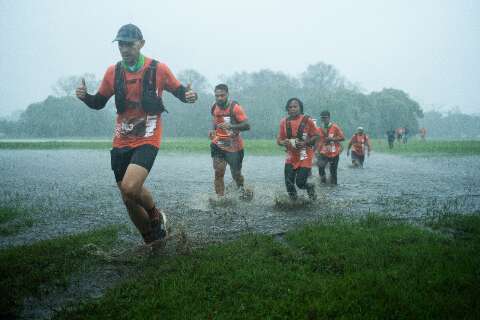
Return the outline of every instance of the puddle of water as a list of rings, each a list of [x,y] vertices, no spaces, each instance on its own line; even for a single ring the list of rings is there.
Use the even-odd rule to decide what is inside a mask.
[[[209,199],[213,196],[213,172],[210,155],[206,154],[164,154],[160,153],[146,183],[151,190],[160,207],[166,211],[173,228],[181,225],[188,234],[210,238],[214,240],[231,239],[246,231],[269,233],[278,233],[309,221],[314,221],[328,211],[354,215],[364,212],[392,211],[399,215],[418,215],[427,213],[429,206],[437,209],[448,203],[457,210],[472,212],[480,210],[480,156],[425,158],[375,154],[368,161],[364,169],[349,169],[350,162],[343,157],[340,162],[338,176],[339,186],[327,186],[319,184],[317,169],[313,168],[311,180],[316,184],[319,199],[312,204],[299,206],[293,210],[278,208],[276,200],[286,196],[283,173],[283,156],[246,156],[244,163],[244,173],[247,185],[254,190],[254,197],[251,202],[238,201],[228,169],[226,174],[227,196],[231,201],[223,206],[213,205]],[[94,229],[111,224],[130,224],[129,218],[121,200],[110,167],[109,152],[101,150],[10,150],[0,152],[0,202],[2,206],[20,207],[30,212],[35,219],[34,226],[16,235],[0,238],[0,247],[28,243],[42,239]],[[299,197],[307,197],[302,189]]]

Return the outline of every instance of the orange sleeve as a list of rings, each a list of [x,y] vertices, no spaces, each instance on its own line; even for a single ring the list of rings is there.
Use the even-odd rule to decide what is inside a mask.
[[[341,128],[337,125],[335,125],[338,137],[344,139],[345,139],[344,133],[343,132]]]
[[[348,146],[349,149],[353,144],[354,142],[355,135],[353,135],[350,140]]]
[[[157,68],[157,88],[161,88],[171,92],[175,91],[181,85],[180,81],[176,79],[176,78],[166,64],[162,63],[158,63]]]
[[[115,69],[115,65],[111,65],[106,71],[99,88],[98,93],[107,98],[110,98],[114,93],[114,87]]]
[[[243,122],[247,120],[248,120],[248,118],[242,106],[238,104],[236,104],[233,111],[235,118],[238,122]]]

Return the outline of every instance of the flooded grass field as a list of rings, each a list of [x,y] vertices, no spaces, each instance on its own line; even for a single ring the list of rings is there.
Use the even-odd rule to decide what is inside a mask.
[[[228,201],[224,203],[212,203],[213,187],[213,172],[210,155],[206,153],[160,152],[146,184],[151,190],[160,207],[167,212],[172,232],[175,236],[173,254],[211,243],[237,239],[246,234],[272,235],[283,245],[287,244],[283,235],[297,228],[313,222],[325,221],[333,217],[350,220],[358,220],[372,213],[386,213],[392,220],[420,221],[451,213],[480,213],[480,156],[404,156],[376,153],[366,160],[365,169],[352,169],[344,153],[339,161],[339,186],[319,185],[317,168],[313,169],[312,180],[316,185],[318,200],[310,202],[305,195],[295,204],[287,200],[283,177],[283,155],[250,155],[247,150],[244,165],[244,173],[247,185],[255,192],[251,202],[239,201],[227,172]],[[141,270],[159,262],[135,258],[142,239],[133,228],[120,198],[110,166],[109,151],[104,149],[12,150],[0,150],[0,208],[0,246],[4,254],[18,256],[19,266],[23,266],[23,261],[36,261],[36,254],[49,256],[53,272],[60,272],[62,285],[54,283],[39,288],[34,284],[30,293],[20,285],[20,292],[25,292],[25,299],[19,302],[23,311],[19,316],[24,319],[50,318],[65,306],[85,298],[102,296],[105,289],[122,280],[134,270]],[[112,242],[111,236],[98,242],[87,233],[115,228],[118,238]],[[65,258],[74,253],[73,259],[63,261],[56,245],[68,251]],[[105,240],[116,245],[102,250]],[[38,243],[42,243],[43,253],[35,252]],[[69,235],[79,235],[81,240],[70,240]],[[93,265],[87,267],[85,261],[92,261]],[[182,241],[189,244],[180,248]],[[32,255],[21,258],[25,252]],[[39,279],[46,277],[39,272]],[[39,241],[55,239],[50,242]]]
[[[160,153],[147,181],[159,206],[167,212],[173,229],[181,227],[191,236],[219,240],[232,238],[243,232],[278,233],[328,214],[356,215],[367,212],[385,212],[403,218],[413,218],[439,210],[461,211],[466,213],[480,210],[480,156],[424,157],[406,157],[374,153],[367,161],[364,169],[349,169],[349,160],[343,154],[339,167],[339,186],[318,185],[317,168],[313,169],[312,180],[317,183],[318,200],[312,204],[306,201],[297,208],[288,205],[283,179],[283,156],[248,155],[248,149],[243,168],[247,184],[256,193],[252,202],[237,201],[234,191],[229,195],[233,201],[227,206],[211,206],[209,199],[213,194],[213,172],[210,155],[206,154]],[[34,223],[30,228],[21,228],[18,233],[0,237],[0,247],[29,243],[61,235],[76,233],[108,225],[129,223],[128,215],[121,201],[110,167],[109,152],[104,150],[1,150],[0,155],[1,166],[0,201],[2,207],[22,209]],[[140,241],[140,237],[133,234],[132,241]],[[284,210],[280,204],[285,203],[290,209]],[[232,180],[227,172],[227,185]]]

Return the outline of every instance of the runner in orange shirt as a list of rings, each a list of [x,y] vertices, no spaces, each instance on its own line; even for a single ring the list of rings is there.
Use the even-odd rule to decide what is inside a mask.
[[[321,125],[318,129],[318,131],[320,138],[317,144],[316,151],[319,174],[322,183],[326,183],[326,174],[325,169],[328,163],[330,167],[331,184],[336,185],[337,183],[337,171],[339,159],[339,154],[341,153],[342,149],[340,142],[345,140],[344,134],[340,127],[335,123],[330,121],[330,111],[321,111]]]
[[[422,141],[425,141],[426,140],[426,136],[427,132],[426,128],[423,127],[419,129],[420,136]]]
[[[211,140],[211,153],[215,175],[214,182],[214,186],[217,197],[223,197],[225,192],[224,179],[227,163],[230,167],[231,175],[235,182],[241,193],[240,198],[244,200],[250,200],[253,195],[251,190],[246,190],[244,186],[244,178],[241,172],[244,155],[244,145],[243,140],[240,135],[240,131],[245,131],[250,129],[247,117],[242,106],[235,101],[229,100],[228,86],[224,84],[220,84],[215,87],[214,93],[216,101],[212,108],[211,113],[213,117],[213,129],[208,133]]]
[[[350,154],[350,149],[353,147],[351,155],[352,161],[352,165],[355,167],[359,167],[363,168],[363,165],[365,157],[365,148],[367,148],[367,156],[370,156],[371,148],[370,140],[368,136],[364,132],[363,127],[358,127],[356,133],[352,137],[348,145],[347,154],[347,158]]]
[[[111,156],[111,164],[118,187],[129,214],[130,218],[143,237],[145,243],[149,244],[156,240],[164,239],[167,235],[165,214],[157,208],[150,191],[143,185],[153,164],[161,143],[162,131],[161,114],[164,110],[162,95],[163,90],[167,90],[184,103],[194,103],[197,99],[197,94],[180,83],[166,65],[150,58],[143,56],[140,52],[146,42],[139,28],[131,23],[120,28],[114,41],[117,41],[122,60],[115,65],[111,65],[107,70],[98,91],[95,95],[88,94],[84,79],[76,91],[76,96],[92,109],[102,109],[112,95],[115,95],[115,102],[117,113]]]
[[[306,189],[310,199],[315,200],[316,196],[314,185],[310,183],[307,183],[307,179],[310,174],[314,155],[314,146],[318,138],[317,129],[312,119],[308,116],[303,114],[303,104],[301,100],[297,98],[292,98],[287,101],[286,110],[288,113],[288,117],[283,118],[280,123],[279,133],[277,137],[277,144],[286,148],[287,154],[284,171],[286,188],[289,195],[292,200],[297,200],[297,191],[295,185],[301,189]]]

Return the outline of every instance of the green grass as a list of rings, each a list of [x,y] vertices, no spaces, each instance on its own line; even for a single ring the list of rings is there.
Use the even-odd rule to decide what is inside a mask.
[[[103,298],[84,303],[79,307],[57,315],[58,319],[306,319],[462,319],[475,318],[480,311],[478,300],[480,293],[480,234],[477,228],[470,229],[471,237],[451,237],[379,216],[370,215],[359,222],[337,221],[313,225],[286,234],[279,240],[271,236],[249,235],[228,244],[210,246],[191,255],[155,259],[142,275],[108,291]],[[480,216],[453,216],[443,223],[453,227],[473,223],[480,224]]]
[[[34,223],[34,219],[28,214],[15,209],[7,208],[0,207],[0,236],[7,236],[14,235],[24,230],[24,229],[32,227]]]
[[[397,143],[395,140],[394,149],[389,149],[386,139],[381,140],[379,139],[372,139],[373,144],[372,149],[376,152],[381,152],[393,154],[402,154],[411,155],[415,154],[426,155],[430,154],[459,155],[476,155],[480,154],[480,140],[462,140],[457,141],[433,140],[422,141],[418,139],[409,140],[407,144]]]
[[[395,146],[391,151],[388,147],[386,139],[372,139],[373,148],[374,152],[411,155],[417,154],[424,155],[428,154],[461,155],[475,155],[480,154],[480,140],[463,140],[459,141],[433,140],[421,141],[417,139],[411,139],[406,145],[395,142]],[[107,150],[111,148],[111,140],[56,140],[42,141],[2,140],[0,143],[0,149],[91,149],[102,149]],[[181,152],[204,153],[210,152],[208,139],[196,138],[174,138],[164,137],[161,147],[161,152]],[[245,149],[247,153],[259,155],[281,155],[285,152],[281,148],[277,146],[274,139],[269,140],[265,139],[245,139]],[[348,144],[348,141],[343,143],[345,148]]]
[[[0,250],[0,298],[0,317],[17,315],[24,299],[29,296],[39,294],[41,285],[65,286],[72,273],[88,270],[102,261],[98,256],[92,255],[89,246],[94,245],[105,250],[109,250],[116,242],[120,227],[116,226],[82,234],[37,242],[31,245],[19,246]]]
[[[16,216],[17,218],[18,213],[16,210],[9,208],[4,208],[0,207],[0,224],[3,224],[11,221],[15,219]]]
[[[102,149],[107,150],[111,148],[112,144],[110,140],[60,140],[42,141],[2,140],[0,143],[0,149],[23,149],[40,150],[63,149]],[[172,138],[164,137],[161,146],[161,152],[181,152],[206,153],[210,153],[210,142],[208,139],[196,138]],[[277,146],[275,140],[262,140],[245,140],[246,152],[254,154],[283,154],[283,150]]]

